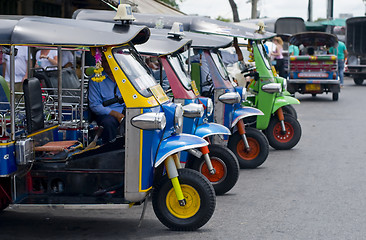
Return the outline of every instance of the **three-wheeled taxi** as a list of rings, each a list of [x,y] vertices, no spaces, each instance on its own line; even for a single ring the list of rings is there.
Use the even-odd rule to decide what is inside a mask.
[[[331,92],[333,101],[337,101],[339,97],[340,87],[340,82],[338,78],[338,71],[337,56],[332,54],[327,54],[327,50],[328,48],[337,46],[338,40],[337,35],[319,32],[304,32],[292,35],[289,39],[289,44],[297,46],[303,45],[306,49],[298,56],[290,56],[288,62],[289,75],[288,76],[288,84],[287,89],[292,94],[298,92],[302,94],[310,94],[314,95]]]
[[[1,20],[0,44],[10,55],[12,72],[9,92],[10,102],[6,110],[2,111],[0,153],[0,209],[4,209],[10,204],[19,206],[28,205],[56,206],[103,204],[107,206],[114,204],[139,204],[145,202],[151,192],[153,208],[160,221],[170,229],[179,230],[194,230],[203,226],[211,217],[215,208],[215,192],[209,181],[201,174],[196,171],[181,168],[178,153],[182,151],[207,146],[207,142],[199,137],[186,134],[178,134],[183,118],[181,105],[170,102],[160,85],[155,82],[147,67],[142,61],[133,44],[141,44],[148,40],[150,33],[149,29],[143,26],[131,26],[128,19],[122,19],[116,24],[41,17],[25,17],[19,20]],[[125,119],[120,125],[126,129],[115,139],[102,145],[82,144],[82,138],[90,132],[88,120],[83,120],[84,102],[87,92],[83,86],[88,84],[81,74],[80,102],[78,104],[78,116],[73,124],[79,126],[73,134],[69,134],[68,122],[63,121],[64,107],[61,69],[62,47],[89,47],[104,55],[126,106]],[[45,107],[49,105],[47,92],[42,92],[39,80],[32,75],[33,65],[29,64],[29,78],[23,82],[25,110],[15,107],[14,84],[14,57],[18,45],[29,46],[29,53],[34,54],[33,47],[57,47],[59,68],[57,95],[53,100],[57,107],[49,114],[56,117],[45,118]],[[99,67],[96,71],[95,81],[102,81],[104,74]],[[83,51],[81,64],[84,71],[85,50]],[[17,119],[25,114],[25,122]]]
[[[355,85],[362,85],[366,77],[366,62],[365,41],[362,39],[365,39],[365,34],[364,30],[366,26],[366,16],[359,16],[357,17],[351,17],[346,20],[346,41],[345,41],[347,48],[348,54],[347,63],[347,67],[345,70],[344,74],[353,78]]]
[[[160,66],[155,75],[162,86],[166,88],[166,91],[171,91],[175,103],[179,103],[183,105],[183,113],[184,117],[182,132],[192,134],[202,137],[210,143],[210,137],[214,135],[231,135],[230,131],[227,127],[208,121],[213,111],[213,104],[211,99],[200,96],[194,82],[190,78],[184,67],[183,60],[181,54],[186,53],[193,41],[185,37],[180,24],[177,22],[171,30],[161,29],[151,29],[152,34],[148,42],[136,47],[139,52],[148,59],[156,57]],[[185,167],[191,168],[197,170],[207,177],[214,187],[216,194],[223,194],[230,190],[237,182],[239,174],[239,166],[237,158],[226,146],[215,144],[211,144],[207,147],[201,148],[202,156],[198,156],[194,154],[182,154],[180,159],[185,163]],[[205,109],[204,115],[193,114],[200,108]]]
[[[231,80],[220,74],[216,68],[214,75],[220,80],[214,81],[216,92],[214,100],[214,113],[212,118],[215,123],[221,124],[229,128],[232,132],[229,148],[235,153],[242,168],[255,168],[261,165],[267,158],[269,151],[268,141],[262,133],[254,128],[246,127],[243,121],[243,118],[264,114],[257,109],[249,107],[242,107],[239,103],[245,98],[245,92],[242,88],[233,86]],[[203,31],[211,28],[213,23],[216,28],[221,26],[216,23],[225,24],[217,21],[195,16],[172,16],[162,15],[140,14],[133,14],[137,18],[132,24],[141,25],[145,25],[152,28],[160,28],[171,29],[175,22],[182,22],[184,31],[190,31],[194,32],[196,28]],[[205,49],[210,56],[210,49],[217,49],[230,46],[233,42],[230,38],[214,36],[203,36],[196,41],[193,36],[188,36],[193,39],[192,46],[198,49]],[[82,9],[78,10],[73,14],[73,18],[108,22],[115,13],[114,11]],[[213,143],[227,145],[228,140],[227,136],[223,138],[213,136]],[[197,78],[197,89],[201,91],[200,81]],[[222,29],[225,33],[226,24]],[[192,75],[192,79],[196,80]],[[192,73],[194,72],[192,67]]]
[[[260,24],[257,29],[250,28],[221,22],[212,20],[201,19],[200,21],[196,21],[191,25],[192,31],[211,34],[242,38],[249,40],[249,48],[251,60],[255,62],[256,68],[255,76],[253,83],[247,88],[251,91],[252,95],[245,100],[244,105],[249,106],[254,106],[263,112],[263,114],[254,116],[255,121],[251,121],[251,126],[255,125],[257,129],[262,130],[266,136],[270,145],[276,149],[289,149],[295,146],[299,141],[301,137],[301,126],[295,117],[289,114],[286,114],[285,109],[294,112],[294,108],[291,107],[291,104],[299,104],[298,100],[286,94],[286,90],[287,84],[285,79],[278,76],[268,60],[263,44],[264,40],[271,38],[275,35],[265,31],[264,26]],[[213,59],[209,66],[215,66],[221,74],[227,75],[223,62],[220,56],[211,50]],[[209,57],[210,52],[204,53]],[[215,75],[220,77],[220,74]]]

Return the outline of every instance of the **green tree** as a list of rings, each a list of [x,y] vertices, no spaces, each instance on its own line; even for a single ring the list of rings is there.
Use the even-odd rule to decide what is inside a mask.
[[[179,5],[178,5],[177,1],[182,2],[185,0],[160,0],[160,1],[165,3],[177,9],[179,9]]]
[[[215,19],[217,20],[225,22],[231,22],[231,19],[225,18],[221,16],[219,16]]]

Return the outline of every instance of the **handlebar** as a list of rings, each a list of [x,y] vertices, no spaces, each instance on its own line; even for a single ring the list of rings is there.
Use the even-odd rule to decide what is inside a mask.
[[[115,103],[120,103],[121,105],[124,101],[123,102],[123,98],[113,98],[108,100],[107,100],[102,103],[103,106],[105,107]]]

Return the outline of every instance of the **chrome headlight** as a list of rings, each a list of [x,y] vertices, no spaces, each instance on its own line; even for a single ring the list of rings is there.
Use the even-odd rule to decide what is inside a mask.
[[[242,101],[246,101],[247,99],[247,90],[248,89],[244,88],[242,90],[242,98],[241,96]]]
[[[212,99],[208,98],[207,101],[206,112],[207,110],[207,116],[211,116],[213,112],[213,104]]]
[[[152,130],[159,129],[161,130],[165,128],[166,124],[166,118],[164,113],[163,112],[157,113],[149,112],[133,117],[131,121],[132,125],[138,128],[146,130]]]
[[[227,104],[235,104],[240,102],[241,98],[241,97],[238,92],[227,92],[229,93],[225,93],[220,96],[219,95],[219,100],[224,103]]]
[[[271,93],[278,93],[282,92],[282,87],[281,83],[270,83],[268,84],[267,84],[263,86],[262,85],[262,89],[264,92]]]
[[[183,123],[183,109],[181,104],[177,104],[175,111],[174,118],[174,123],[175,129],[178,129],[182,127]]]
[[[204,113],[204,109],[202,104],[192,103],[183,106],[183,116],[186,117],[191,118],[202,117]]]
[[[283,91],[287,91],[287,80],[285,77],[283,80]]]

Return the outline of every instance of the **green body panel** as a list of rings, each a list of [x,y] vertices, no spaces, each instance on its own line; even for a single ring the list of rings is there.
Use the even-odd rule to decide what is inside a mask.
[[[276,83],[281,83],[283,86],[285,79],[283,78],[274,76],[270,64],[267,66],[264,59],[263,59],[259,49],[260,43],[253,42],[252,44],[254,60],[255,60],[256,70],[259,74],[260,80],[251,86],[251,90],[252,90],[256,93],[255,100],[251,99],[255,106],[265,114],[261,116],[257,116],[256,128],[262,130],[267,128],[271,118],[274,113],[281,107],[287,105],[301,103],[295,98],[291,97],[289,92],[285,91],[281,93],[268,93],[261,90],[261,87],[266,84],[275,82]]]
[[[261,86],[269,83],[274,82],[274,77],[271,69],[268,69],[259,51],[257,43],[254,41],[252,45],[253,49],[253,54],[256,66],[256,70],[259,74],[260,80],[253,85],[253,90],[257,91],[257,95],[255,101],[255,106],[262,111],[265,115],[257,116],[257,123],[256,128],[262,130],[267,129],[272,113],[273,104],[272,104],[275,100],[276,94],[271,93],[267,93],[261,90]]]
[[[195,81],[198,91],[201,92],[200,86],[201,88],[200,81],[200,64],[198,63],[191,63],[191,79]]]
[[[272,113],[276,112],[280,107],[293,104],[300,104],[300,101],[297,99],[293,97],[289,96],[279,96],[277,97],[276,97],[273,109],[272,108]]]
[[[5,79],[3,78],[5,77],[0,76],[0,84],[5,93],[6,96],[9,102],[10,102],[10,93],[9,88]],[[5,69],[4,70],[5,72]]]
[[[276,94],[271,93],[267,93],[263,91],[259,91],[259,92],[256,98],[256,107],[264,113],[264,115],[257,116],[257,123],[256,128],[262,130],[266,129],[268,126],[270,119],[271,119],[273,104],[269,104],[269,103],[273,103],[275,100]]]

